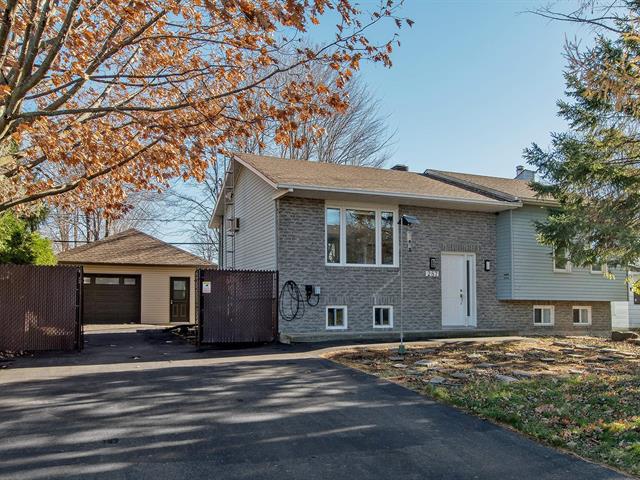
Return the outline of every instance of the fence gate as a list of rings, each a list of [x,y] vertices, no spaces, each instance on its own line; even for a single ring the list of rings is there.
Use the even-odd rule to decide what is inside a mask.
[[[81,295],[82,267],[58,266],[52,267],[25,265],[0,265],[0,350],[16,351],[79,350],[83,348],[81,307],[82,303]]]
[[[276,339],[277,332],[277,299],[278,273],[273,271],[224,270],[200,269],[197,273],[198,329],[200,343],[241,343],[270,342]]]

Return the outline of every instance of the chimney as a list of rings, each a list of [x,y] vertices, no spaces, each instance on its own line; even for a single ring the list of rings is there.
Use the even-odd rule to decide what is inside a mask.
[[[523,165],[520,165],[516,166],[516,174],[515,179],[521,180],[525,180],[531,182],[535,181],[535,172],[532,170],[526,169]]]
[[[404,164],[396,164],[389,169],[393,170],[407,172],[408,172],[408,166]]]

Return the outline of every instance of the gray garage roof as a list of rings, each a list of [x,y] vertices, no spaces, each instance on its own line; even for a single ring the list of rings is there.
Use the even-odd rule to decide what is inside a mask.
[[[104,239],[63,252],[57,255],[59,264],[105,264],[128,265],[179,266],[212,266],[212,264],[204,259],[160,240],[152,236],[134,229],[130,229],[108,237]]]

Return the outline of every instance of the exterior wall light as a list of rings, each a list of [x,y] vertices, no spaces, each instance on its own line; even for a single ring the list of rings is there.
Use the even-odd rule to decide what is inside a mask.
[[[484,271],[488,271],[487,272],[491,270],[491,261],[487,259],[485,259],[484,262]]]

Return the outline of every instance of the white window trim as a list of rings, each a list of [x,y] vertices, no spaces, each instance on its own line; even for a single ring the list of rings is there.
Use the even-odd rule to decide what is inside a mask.
[[[545,327],[554,326],[555,320],[555,309],[554,305],[533,305],[532,315],[533,325],[537,327]],[[535,309],[550,309],[550,323],[535,323]]]
[[[394,309],[392,305],[374,305],[372,311],[372,316],[373,328],[380,329],[388,329],[393,328],[394,322]],[[389,325],[375,325],[375,312],[377,308],[388,308],[390,312],[389,313]]]
[[[399,263],[399,231],[398,227],[399,213],[397,206],[389,206],[372,204],[344,203],[339,203],[333,202],[325,204],[324,225],[324,246],[325,266],[336,267],[397,268]],[[376,223],[375,239],[376,243],[376,262],[373,264],[355,264],[346,262],[346,255],[347,251],[346,240],[346,210],[355,210],[374,211]],[[329,263],[327,256],[327,209],[339,209],[340,213],[340,263]],[[392,212],[394,216],[393,227],[393,264],[382,264],[382,257],[381,212]]]
[[[592,307],[590,306],[585,305],[579,306],[581,305],[576,305],[572,307],[572,324],[575,326],[587,326],[592,324]],[[573,322],[573,311],[577,310],[581,310],[579,309],[585,309],[588,311],[587,316],[587,321],[585,324],[584,322],[578,323]]]
[[[605,264],[600,264],[601,270],[597,271],[599,270],[594,271],[593,269],[593,265],[590,265],[590,273],[596,275],[603,275],[608,273],[608,266]]]
[[[348,326],[348,310],[346,305],[327,305],[325,311],[325,326],[327,330],[346,330]],[[344,309],[344,326],[328,326],[328,313],[329,309]]]
[[[569,259],[567,257],[567,261],[565,269],[560,269],[556,267],[556,262],[555,247],[553,250],[552,258],[552,262],[553,272],[556,273],[571,273],[572,269],[572,265]]]

